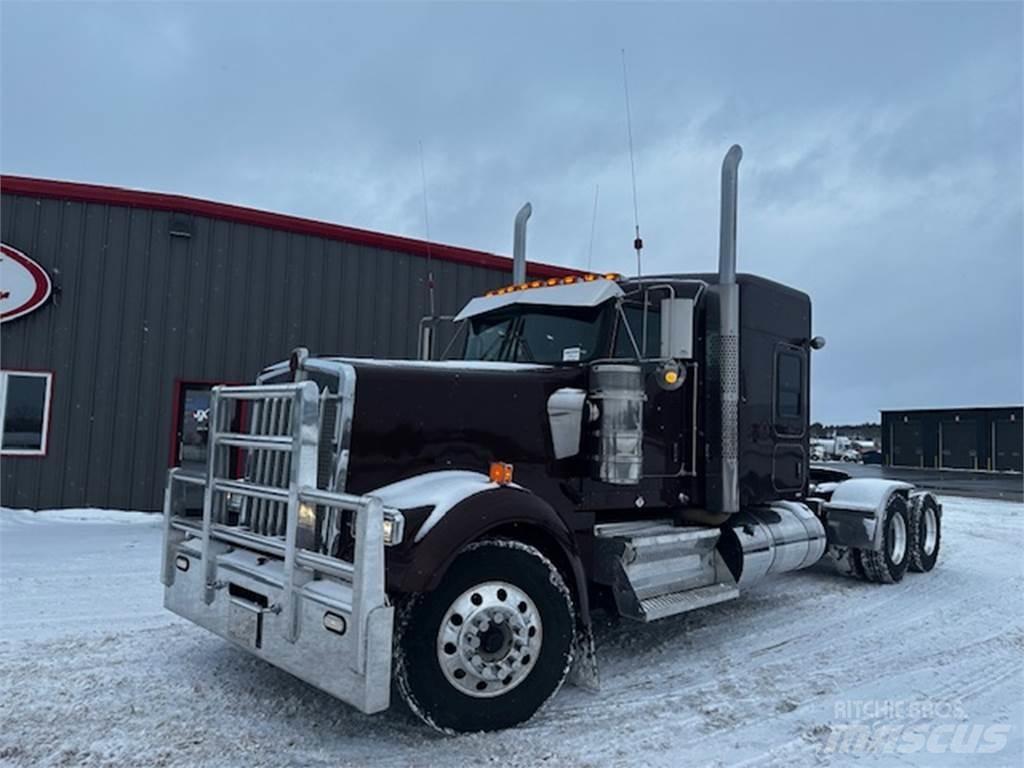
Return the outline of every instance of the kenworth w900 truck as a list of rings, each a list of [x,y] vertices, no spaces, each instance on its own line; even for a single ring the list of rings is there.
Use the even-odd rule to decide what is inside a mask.
[[[812,334],[810,299],[803,292],[735,269],[735,212],[739,147],[732,147],[723,164],[719,273],[648,276],[589,275],[517,284],[471,300],[457,318],[466,329],[462,359],[439,362],[354,359],[295,351],[289,361],[264,369],[254,385],[213,389],[206,473],[171,470],[166,489],[163,579],[166,607],[369,714],[388,709],[393,686],[421,719],[445,732],[501,729],[529,719],[567,679],[594,686],[597,670],[590,614],[598,607],[643,623],[733,599],[761,578],[830,560],[843,572],[872,582],[897,583],[908,570],[931,571],[939,552],[941,508],[933,496],[906,483],[845,477],[809,466],[809,384],[811,351],[824,343]],[[189,486],[202,489],[201,512],[184,503]]]

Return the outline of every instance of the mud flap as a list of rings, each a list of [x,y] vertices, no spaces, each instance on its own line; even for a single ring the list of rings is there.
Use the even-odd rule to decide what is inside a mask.
[[[599,671],[596,654],[596,648],[592,629],[588,622],[587,626],[580,624],[577,629],[573,650],[573,660],[568,677],[568,682],[575,686],[591,692],[599,692],[600,686]]]

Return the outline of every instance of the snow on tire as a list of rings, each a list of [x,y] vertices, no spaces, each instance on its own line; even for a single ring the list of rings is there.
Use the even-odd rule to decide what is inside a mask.
[[[413,596],[401,606],[396,624],[395,680],[399,693],[414,713],[432,727],[448,733],[500,730],[526,721],[550,699],[561,686],[571,666],[575,619],[571,594],[557,568],[535,548],[510,540],[487,540],[470,545],[456,558],[436,590]]]
[[[909,569],[916,572],[930,572],[934,567],[938,558],[941,542],[941,509],[933,496],[929,493],[921,494],[913,508],[909,523]]]
[[[865,577],[871,582],[892,584],[901,581],[907,570],[910,562],[909,551],[909,518],[907,500],[901,495],[894,493],[888,501],[882,518],[879,522],[883,527],[882,546],[880,551],[860,550],[859,554]]]

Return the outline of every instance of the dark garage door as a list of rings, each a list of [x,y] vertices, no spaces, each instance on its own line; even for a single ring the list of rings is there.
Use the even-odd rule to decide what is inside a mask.
[[[1024,471],[1022,464],[1022,423],[1018,420],[1001,419],[993,422],[995,455],[994,460],[994,469],[1004,471]]]
[[[907,466],[918,467],[923,466],[922,461],[923,452],[920,421],[915,420],[898,421],[893,424],[892,447],[893,454],[892,464],[896,466]]]
[[[945,468],[977,469],[977,428],[974,419],[943,419],[940,426],[942,451],[941,466]]]

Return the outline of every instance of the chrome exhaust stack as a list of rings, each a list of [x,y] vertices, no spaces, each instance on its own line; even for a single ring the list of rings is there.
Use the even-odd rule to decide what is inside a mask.
[[[717,338],[717,348],[713,348],[717,358],[720,389],[721,492],[718,512],[733,514],[740,511],[738,454],[739,350],[739,289],[736,279],[736,247],[738,180],[738,167],[742,157],[742,147],[733,144],[723,159],[721,181],[721,209],[718,284],[715,288],[719,301],[719,334]]]
[[[520,284],[526,282],[526,233],[527,221],[532,213],[532,205],[527,201],[515,216],[513,251],[513,284]]]

